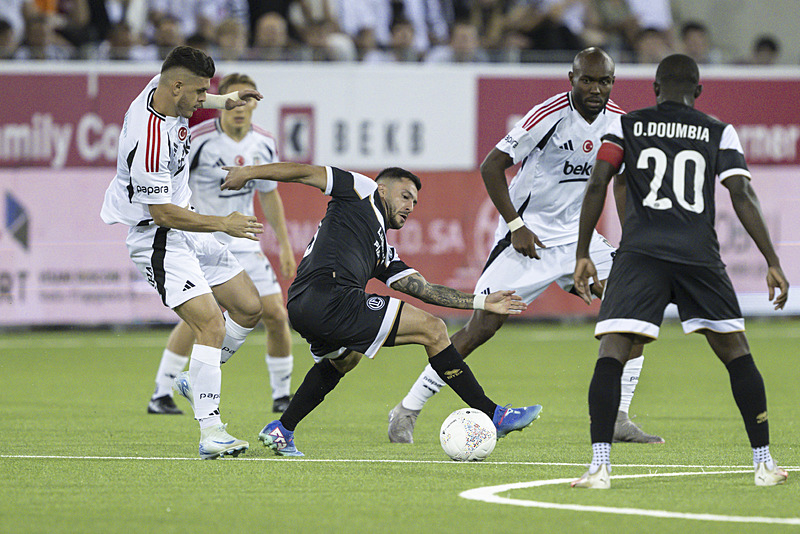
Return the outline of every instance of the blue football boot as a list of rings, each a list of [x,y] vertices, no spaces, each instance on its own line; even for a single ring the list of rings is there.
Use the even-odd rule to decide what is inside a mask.
[[[509,432],[521,430],[528,426],[539,417],[542,407],[541,405],[513,409],[508,405],[502,407],[498,405],[495,410],[492,420],[497,430],[497,438],[504,438]]]
[[[293,438],[293,431],[286,430],[278,419],[268,424],[259,434],[259,439],[266,446],[273,450],[277,455],[286,456],[305,456],[295,446]]]

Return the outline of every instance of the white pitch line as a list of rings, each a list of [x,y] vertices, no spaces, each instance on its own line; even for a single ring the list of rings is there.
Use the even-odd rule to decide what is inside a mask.
[[[481,462],[457,462],[449,460],[417,460],[395,459],[340,459],[277,457],[257,458],[241,456],[237,458],[228,458],[224,460],[235,461],[279,461],[326,463],[392,463],[415,464],[446,464],[455,466],[466,465],[478,466],[483,465],[548,466],[580,467],[585,468],[587,463],[542,462],[485,461]],[[200,457],[153,457],[131,456],[88,456],[66,455],[18,455],[0,454],[0,459],[44,459],[67,460],[123,460],[146,461],[200,461]],[[614,464],[613,468],[684,469],[753,469],[749,466],[737,465],[695,465],[673,464]],[[781,466],[788,471],[800,471],[800,466]],[[625,478],[635,476],[669,476],[668,475],[629,475]]]
[[[689,513],[631,508],[568,504],[564,504],[499,497],[498,493],[527,488],[571,483],[576,478],[563,478],[559,479],[542,480],[476,488],[462,492],[459,496],[466,499],[480,501],[488,503],[561,510],[655,517],[662,518],[724,522],[777,524],[800,525],[800,518],[786,518]],[[752,473],[752,469],[742,470],[688,472],[680,473],[659,473],[611,476],[612,479],[714,475],[746,473]]]

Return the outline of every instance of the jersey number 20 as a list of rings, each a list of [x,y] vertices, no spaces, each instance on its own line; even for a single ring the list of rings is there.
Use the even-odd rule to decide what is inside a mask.
[[[706,161],[700,153],[694,150],[682,150],[675,155],[672,167],[672,189],[679,205],[685,209],[698,214],[703,212],[704,208],[703,188],[705,177]],[[664,180],[667,167],[667,155],[659,148],[650,147],[642,150],[637,162],[637,169],[649,169],[651,159],[654,163],[653,178],[650,183],[650,191],[643,200],[644,206],[659,210],[666,210],[672,208],[673,204],[671,199],[666,197],[658,198],[658,192]],[[691,202],[687,202],[685,194],[687,163],[693,162],[694,172],[692,183]]]

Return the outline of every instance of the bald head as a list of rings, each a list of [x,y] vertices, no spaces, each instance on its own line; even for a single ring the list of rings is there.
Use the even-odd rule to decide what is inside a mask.
[[[591,65],[597,65],[601,66],[610,72],[611,76],[614,74],[615,66],[614,60],[603,50],[597,47],[589,47],[579,52],[575,57],[573,61],[572,68],[573,72],[578,71],[583,71]]]
[[[615,67],[614,62],[606,52],[596,47],[590,47],[578,53],[574,58],[573,65],[568,77],[572,86],[572,101],[579,113],[590,123],[602,112],[609,99],[615,78],[614,73]]]

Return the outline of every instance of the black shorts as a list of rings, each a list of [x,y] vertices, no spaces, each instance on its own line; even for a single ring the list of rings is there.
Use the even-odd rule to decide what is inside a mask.
[[[744,331],[744,322],[732,284],[723,266],[700,266],[676,263],[633,252],[625,251],[617,253],[606,285],[595,331],[596,338],[608,333],[633,333],[657,339],[665,308],[670,302],[677,305],[684,332],[689,333],[704,329],[722,333]]]
[[[399,323],[403,302],[396,298],[374,294],[369,294],[358,288],[325,283],[310,285],[286,303],[291,326],[310,343],[311,352],[315,359],[329,358],[334,359],[345,354],[349,351],[356,351],[372,358],[382,346],[393,346]]]

